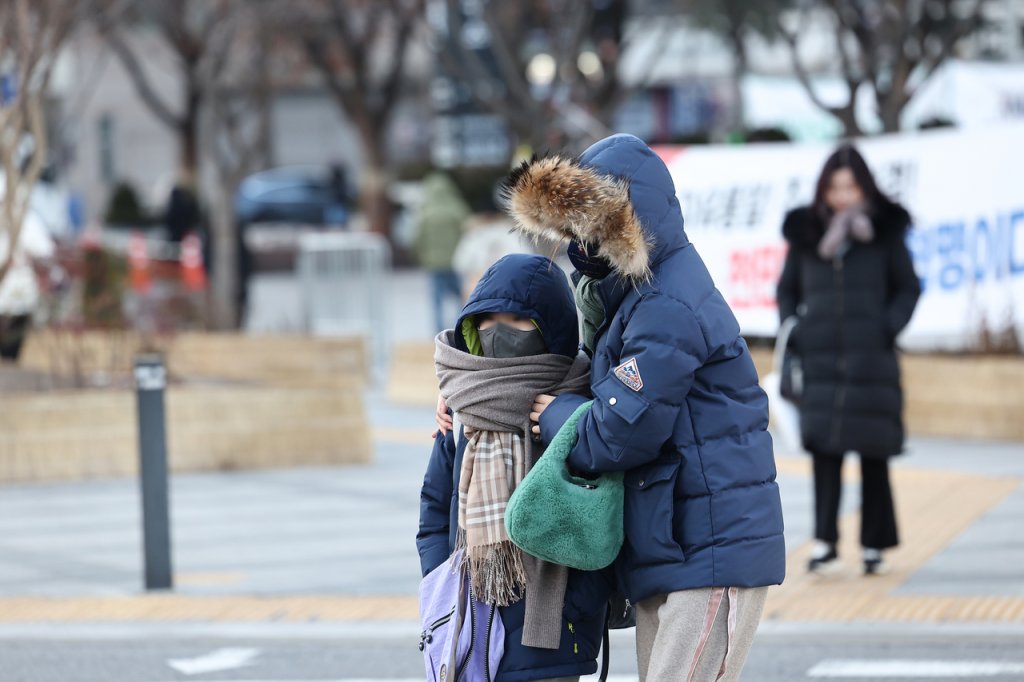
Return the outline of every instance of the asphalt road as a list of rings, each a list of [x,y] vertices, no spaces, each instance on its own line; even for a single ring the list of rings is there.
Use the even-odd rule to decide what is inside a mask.
[[[247,631],[223,626],[202,628],[181,626],[171,630],[132,625],[121,628],[87,626],[7,629],[0,632],[0,682],[167,682],[183,680],[243,680],[263,682],[308,682],[328,680],[383,680],[410,682],[423,679],[422,659],[415,645],[417,638],[410,624],[380,624],[370,627],[354,625],[278,629],[259,626]],[[957,627],[892,625],[844,626],[811,624],[792,627],[766,625],[759,634],[741,678],[742,682],[777,682],[808,679],[863,680],[1024,680],[1024,627]],[[629,631],[613,636],[611,682],[636,680],[635,655]]]

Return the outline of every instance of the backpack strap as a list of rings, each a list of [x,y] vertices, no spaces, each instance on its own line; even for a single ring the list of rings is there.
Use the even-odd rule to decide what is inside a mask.
[[[448,664],[439,682],[444,682],[457,681],[458,676],[460,671],[456,668],[458,662],[457,660],[458,644],[464,624],[465,616],[466,591],[468,582],[462,578],[460,586],[456,611],[456,615],[453,626],[453,642]],[[472,599],[471,586],[469,598]]]
[[[603,636],[602,651],[602,657],[601,672],[599,678],[599,682],[607,682],[609,672],[610,654],[610,634],[609,621],[611,613],[609,608],[605,621]]]

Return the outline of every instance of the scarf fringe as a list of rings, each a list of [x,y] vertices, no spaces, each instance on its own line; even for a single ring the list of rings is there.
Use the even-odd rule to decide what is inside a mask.
[[[460,526],[457,531],[456,538],[455,551],[463,550],[460,563],[456,568],[469,577],[472,583],[475,597],[482,602],[499,606],[507,606],[520,600],[524,594],[528,579],[521,550],[510,541],[481,546],[470,549],[467,545],[465,529]]]

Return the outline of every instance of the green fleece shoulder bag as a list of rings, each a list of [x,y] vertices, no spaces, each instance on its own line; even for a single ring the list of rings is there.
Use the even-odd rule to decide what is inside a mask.
[[[591,401],[580,406],[559,430],[542,456],[512,494],[505,512],[506,530],[513,543],[527,553],[549,562],[587,571],[605,568],[616,559],[624,540],[623,509],[623,472],[607,473],[592,481],[572,476],[565,465],[571,448],[578,442],[577,426],[579,419],[593,406]]]

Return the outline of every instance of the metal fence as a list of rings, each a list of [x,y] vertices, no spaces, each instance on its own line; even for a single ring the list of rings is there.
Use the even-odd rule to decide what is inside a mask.
[[[331,232],[306,234],[299,238],[297,263],[306,331],[316,335],[362,335],[368,338],[370,355],[379,368],[386,362],[389,345],[387,329],[388,276],[391,266],[391,249],[385,237],[374,233]]]

